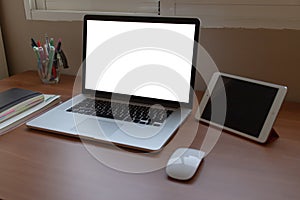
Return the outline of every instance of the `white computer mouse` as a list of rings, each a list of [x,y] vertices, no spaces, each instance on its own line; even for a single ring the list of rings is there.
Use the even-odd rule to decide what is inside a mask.
[[[204,158],[205,154],[203,151],[189,148],[178,148],[171,156],[168,161],[166,168],[166,172],[168,176],[178,180],[187,180],[192,178],[198,169],[202,159]]]

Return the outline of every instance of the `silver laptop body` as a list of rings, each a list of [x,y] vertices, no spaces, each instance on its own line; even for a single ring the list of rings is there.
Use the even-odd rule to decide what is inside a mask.
[[[77,95],[49,111],[25,124],[30,128],[92,140],[107,142],[127,147],[148,151],[157,151],[163,147],[191,112],[193,101],[193,90],[195,79],[195,65],[199,35],[200,21],[194,18],[163,17],[86,15],[84,19],[83,38],[83,50],[82,83],[81,94]],[[107,102],[111,105],[109,117],[98,116],[102,111],[102,102]],[[79,106],[88,102],[87,106],[90,114]],[[140,114],[139,111],[146,107],[146,113]],[[163,118],[159,123],[156,118]],[[100,105],[100,110],[95,111]],[[115,109],[115,104],[120,107]],[[120,113],[115,114],[115,110]]]

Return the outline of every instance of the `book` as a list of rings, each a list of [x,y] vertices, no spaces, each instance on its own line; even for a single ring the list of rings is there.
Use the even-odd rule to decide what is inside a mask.
[[[37,116],[46,110],[50,108],[56,104],[60,102],[60,95],[55,95],[43,94],[44,100],[44,101],[39,104],[36,105],[21,113],[20,113],[1,123],[0,124],[0,135],[6,133],[12,129],[16,128],[32,118]]]
[[[32,107],[44,101],[44,95],[41,93],[19,88],[13,88],[11,89],[10,89],[0,93],[0,123],[14,116],[19,114]]]

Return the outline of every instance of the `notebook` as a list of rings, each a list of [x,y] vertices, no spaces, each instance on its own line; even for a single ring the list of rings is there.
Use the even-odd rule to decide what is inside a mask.
[[[24,89],[20,88],[11,88],[11,89],[4,91],[0,93],[0,123],[9,119],[12,117],[17,115],[34,106],[40,103],[44,100],[44,98],[43,94],[29,90]]]
[[[42,115],[27,123],[27,127],[76,137],[86,140],[94,140],[147,151],[156,151],[161,149],[168,141],[191,112],[193,101],[193,90],[195,79],[195,66],[197,51],[197,44],[199,37],[200,21],[195,18],[171,17],[163,17],[92,15],[84,16],[83,30],[82,93]]]

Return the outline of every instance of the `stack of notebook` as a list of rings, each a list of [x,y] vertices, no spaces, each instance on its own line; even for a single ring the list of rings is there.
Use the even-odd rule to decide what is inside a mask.
[[[0,123],[14,116],[19,114],[32,107],[44,101],[44,95],[41,93],[23,89],[19,88],[14,88],[10,89],[0,93]]]
[[[59,99],[59,96],[55,95],[45,95],[39,92],[18,88],[13,88],[5,91],[0,92],[0,134],[2,134],[9,129],[18,125],[26,119],[26,117],[39,110],[40,110],[54,101]]]

